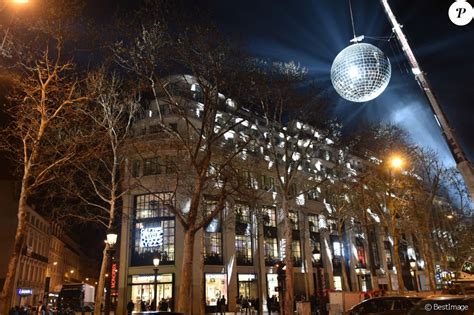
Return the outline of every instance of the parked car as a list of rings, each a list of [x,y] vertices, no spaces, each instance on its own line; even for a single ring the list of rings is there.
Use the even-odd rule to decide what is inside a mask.
[[[382,297],[377,297],[366,300],[356,305],[349,310],[348,314],[353,315],[366,315],[370,314],[385,315],[403,315],[407,314],[410,309],[422,299],[421,297],[409,296],[386,296]]]
[[[472,315],[474,308],[474,296],[448,295],[438,295],[436,296],[430,296],[423,300],[418,303],[410,310],[409,315],[442,315],[446,314],[453,315]]]

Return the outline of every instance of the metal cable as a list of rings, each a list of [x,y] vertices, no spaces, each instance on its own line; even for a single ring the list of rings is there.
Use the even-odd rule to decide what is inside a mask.
[[[356,38],[356,35],[354,23],[353,13],[352,9],[351,0],[348,0],[349,4],[350,13],[352,26],[354,38]]]

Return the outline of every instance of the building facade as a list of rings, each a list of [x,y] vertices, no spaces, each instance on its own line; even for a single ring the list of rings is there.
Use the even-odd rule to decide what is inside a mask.
[[[43,217],[31,207],[27,207],[25,240],[22,249],[22,253],[20,257],[14,282],[14,295],[10,305],[36,305],[41,301],[47,301],[52,304],[56,302],[58,294],[63,284],[69,282],[87,282],[93,285],[98,277],[98,263],[83,253],[78,243],[68,236],[63,227],[56,223],[52,223]],[[0,181],[0,198],[3,202],[2,219],[0,223],[0,234],[2,241],[2,247],[5,254],[0,257],[0,277],[2,284],[7,271],[7,266],[13,246],[17,223],[18,191],[15,181]]]
[[[157,122],[157,107],[172,130],[180,130],[180,120],[161,104],[153,104],[146,107],[142,116],[134,125],[133,136],[134,150],[127,151],[129,164],[125,172],[124,188],[129,192],[123,197],[123,213],[121,225],[121,236],[118,292],[119,296],[118,313],[123,312],[128,301],[134,301],[136,311],[140,309],[140,303],[151,304],[153,300],[169,299],[173,306],[181,276],[180,271],[183,255],[184,230],[171,209],[179,204],[181,209],[189,202],[184,195],[175,192],[172,188],[174,170],[169,161],[178,161],[176,147],[169,135],[159,129]],[[278,296],[278,278],[275,264],[283,258],[285,247],[282,226],[283,213],[276,201],[276,175],[258,149],[252,152],[251,167],[239,169],[239,176],[246,179],[247,187],[258,192],[261,200],[257,206],[248,200],[240,200],[229,203],[222,213],[197,233],[194,249],[192,291],[195,296],[189,297],[193,312],[197,313],[203,303],[209,311],[215,310],[218,298],[225,296],[230,311],[236,310],[237,296],[243,296],[253,300],[265,309],[269,297]],[[337,220],[328,214],[327,206],[318,189],[311,189],[303,193],[290,204],[291,214],[295,296],[326,296],[329,290],[343,290],[342,268],[346,268],[349,290],[356,291],[383,290],[398,290],[396,271],[393,264],[393,241],[386,229],[378,224],[365,225],[360,222],[352,222],[351,226],[339,227]],[[410,272],[410,260],[416,260],[418,266],[424,265],[413,237],[403,235],[400,248],[403,278],[407,289],[425,289],[428,284],[421,266],[417,272],[415,281]],[[318,148],[318,157],[303,166],[302,172],[325,172],[331,176],[337,154],[329,140]],[[217,119],[249,119],[247,114],[223,110]],[[195,93],[188,112],[199,122],[199,93]],[[157,296],[154,295],[153,257],[161,258],[157,280]],[[191,77],[183,76],[180,88],[184,87],[194,92],[199,90]],[[252,132],[254,122],[250,119],[238,132]],[[354,156],[348,163],[349,167],[358,168],[364,163]],[[144,149],[146,143],[154,148],[153,152]],[[210,197],[207,201],[211,209],[215,201]],[[232,102],[227,99],[224,103],[231,106]],[[225,140],[233,141],[229,135]],[[370,217],[371,222],[377,219]]]

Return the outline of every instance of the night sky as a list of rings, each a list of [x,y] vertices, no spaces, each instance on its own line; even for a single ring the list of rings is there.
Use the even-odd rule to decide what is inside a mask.
[[[407,130],[415,142],[436,149],[444,161],[450,165],[454,163],[426,100],[412,74],[410,68],[395,39],[390,42],[384,39],[391,35],[391,26],[378,0],[352,0],[356,34],[368,37],[364,42],[376,45],[388,55],[392,64],[392,78],[386,91],[375,100],[365,103],[351,103],[340,98],[332,87],[330,80],[330,69],[334,57],[350,43],[352,32],[348,1],[338,0],[289,1],[279,0],[250,0],[228,1],[210,0],[201,2],[210,9],[218,24],[230,35],[242,38],[248,42],[252,53],[262,57],[277,60],[298,62],[309,70],[310,76],[319,81],[334,104],[333,112],[349,129],[357,126],[361,121],[376,122],[381,121],[392,122]],[[392,0],[390,4],[405,32],[422,68],[427,74],[452,126],[455,130],[468,158],[474,162],[474,138],[471,131],[474,115],[474,76],[474,21],[463,27],[455,26],[448,18],[448,9],[453,1],[429,0],[398,1]]]

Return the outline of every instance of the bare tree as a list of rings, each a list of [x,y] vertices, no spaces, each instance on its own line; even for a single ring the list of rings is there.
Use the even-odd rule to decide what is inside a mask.
[[[87,147],[84,148],[87,159],[76,160],[71,166],[67,182],[63,182],[62,189],[66,191],[68,198],[78,201],[78,211],[57,212],[56,216],[74,218],[78,220],[92,222],[99,224],[112,231],[117,229],[117,223],[119,218],[120,200],[127,190],[122,189],[123,172],[127,172],[126,156],[122,153],[134,118],[138,108],[137,94],[127,86],[119,75],[103,66],[89,73],[86,79],[82,93],[88,96],[89,102],[80,110],[84,123],[80,127],[84,136],[87,140]],[[105,243],[95,303],[95,312],[100,314],[107,272],[110,264],[108,252],[110,245]]]
[[[294,298],[294,283],[292,241],[292,227],[290,217],[290,211],[292,207],[296,207],[296,199],[302,197],[308,189],[314,189],[328,178],[328,173],[324,172],[325,164],[321,155],[328,140],[328,132],[316,129],[315,125],[321,125],[324,120],[325,103],[318,98],[315,90],[307,87],[307,91],[302,91],[302,87],[308,83],[306,76],[306,70],[293,62],[285,63],[274,63],[258,62],[253,80],[254,84],[251,95],[253,99],[248,102],[253,105],[253,109],[263,117],[257,121],[256,127],[268,167],[276,176],[276,185],[277,198],[274,205],[277,205],[285,243],[284,253],[280,253],[286,265],[283,299],[280,306],[283,314],[293,314]],[[339,161],[338,152],[333,152],[325,151],[329,155],[333,154],[332,161]]]
[[[198,26],[170,36],[161,22],[154,21],[148,24],[144,23],[132,44],[128,46],[120,44],[115,48],[116,61],[133,76],[139,79],[143,90],[149,92],[151,99],[148,110],[154,112],[153,124],[164,134],[170,138],[169,143],[176,148],[176,160],[179,164],[174,173],[174,179],[167,184],[175,196],[176,203],[173,209],[178,221],[184,227],[184,242],[181,275],[182,279],[178,289],[177,310],[183,312],[189,312],[189,297],[191,293],[193,254],[196,233],[207,225],[222,212],[228,198],[234,191],[230,182],[235,173],[233,164],[248,142],[248,137],[236,130],[246,119],[237,116],[240,106],[239,99],[248,90],[243,87],[246,82],[242,74],[248,60],[233,45],[222,39],[214,28],[207,26]],[[165,64],[177,64],[191,75],[170,76],[162,74],[167,71]],[[151,140],[138,145],[138,151],[143,154],[153,155],[155,140]],[[203,205],[210,200],[214,201],[210,208]],[[166,113],[170,113],[175,119],[170,120]],[[227,107],[231,102],[234,106],[231,110]]]
[[[0,301],[0,310],[6,315],[12,295],[13,279],[15,278],[16,268],[24,243],[26,223],[26,214],[29,200],[40,187],[56,179],[58,169],[69,163],[76,156],[78,144],[71,136],[71,132],[68,128],[69,123],[76,118],[76,108],[80,107],[86,98],[78,93],[79,80],[74,73],[74,64],[69,61],[63,61],[61,40],[56,40],[56,45],[46,45],[39,59],[29,59],[17,64],[18,71],[14,78],[15,88],[11,98],[11,105],[9,113],[12,120],[10,124],[3,132],[3,138],[2,148],[8,151],[21,170],[21,185],[18,209],[18,223],[16,232],[13,252],[9,260],[7,274]]]

